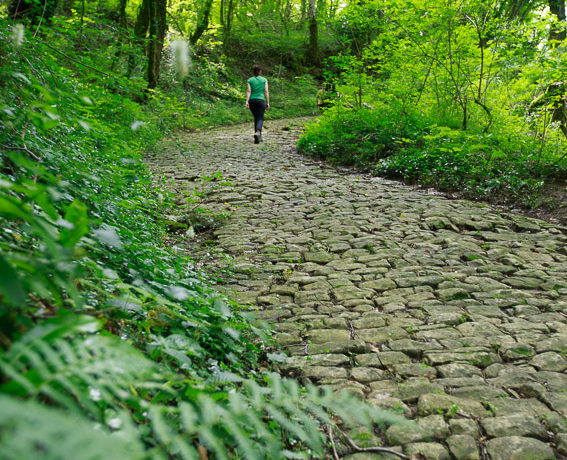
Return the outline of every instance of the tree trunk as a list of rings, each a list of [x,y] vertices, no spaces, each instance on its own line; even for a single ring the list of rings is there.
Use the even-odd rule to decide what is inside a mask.
[[[209,27],[209,21],[213,0],[205,0],[203,7],[203,10],[198,13],[197,25],[195,30],[191,36],[189,41],[191,45],[195,45],[202,35]]]
[[[128,28],[127,27],[127,23],[126,8],[128,0],[120,0],[119,7],[119,25],[124,29]]]
[[[232,26],[232,22],[234,10],[234,0],[228,0],[228,6],[225,17],[225,22],[223,30],[223,37],[224,47],[227,47],[230,39],[230,35]]]
[[[557,18],[557,20],[563,22],[566,18],[565,4],[565,0],[549,0],[549,6],[550,10]],[[566,31],[564,25],[559,26],[552,26],[549,38],[556,41],[563,41],[566,37]]]
[[[150,2],[149,27],[149,32],[150,40],[148,54],[148,64],[147,73],[148,89],[152,90],[156,88],[159,81],[160,65],[167,23],[166,24],[167,0],[154,0]]]
[[[150,18],[150,9],[152,0],[143,0],[138,12],[137,18],[134,27],[134,34],[136,38],[136,44],[140,46],[143,50],[143,55],[147,54],[145,47],[142,48],[148,30]],[[136,57],[135,55],[136,49],[134,49],[129,51],[127,76],[130,77],[132,74],[136,65]]]
[[[318,36],[318,30],[316,4],[316,0],[309,0],[308,7],[309,31],[309,46],[307,56],[311,64],[316,65],[319,63]]]
[[[150,8],[152,0],[143,0],[139,10],[136,22],[134,28],[134,34],[139,40],[143,40],[146,36],[149,25],[150,17]]]

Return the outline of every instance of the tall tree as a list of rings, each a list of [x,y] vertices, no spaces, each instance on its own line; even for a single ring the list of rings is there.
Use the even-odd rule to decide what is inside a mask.
[[[120,25],[124,30],[127,26],[127,22],[126,9],[128,0],[120,0],[119,3],[119,23]]]
[[[166,18],[167,10],[167,0],[151,0],[149,23],[148,69],[147,71],[148,89],[155,89],[159,80],[160,66],[167,24]]]
[[[554,25],[550,30],[550,40],[563,41],[566,37],[566,32],[565,25],[561,23],[565,21],[566,17],[565,0],[549,0],[549,7],[551,12],[555,15],[557,19],[560,24]]]
[[[316,0],[308,0],[308,8],[307,15],[308,13],[309,31],[309,44],[307,56],[311,64],[317,65],[319,62],[318,30],[317,13],[317,4]]]
[[[155,89],[159,80],[160,63],[167,26],[166,16],[167,12],[167,0],[143,0],[139,10],[134,29],[134,33],[140,43],[147,39],[146,54],[148,58],[147,73],[148,89]],[[133,59],[130,59],[129,73],[131,73],[133,65]]]
[[[191,35],[189,40],[191,45],[196,44],[202,35],[209,27],[210,13],[212,8],[213,0],[204,0],[202,6],[197,13],[197,22],[196,27],[194,31]]]

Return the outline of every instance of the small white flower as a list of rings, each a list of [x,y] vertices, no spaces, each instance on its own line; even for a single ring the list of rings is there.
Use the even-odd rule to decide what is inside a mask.
[[[90,388],[89,394],[92,400],[95,401],[100,401],[102,395],[100,390],[99,390],[95,388]]]
[[[108,422],[109,427],[113,429],[119,429],[122,425],[122,421],[120,418],[117,417],[110,419]]]

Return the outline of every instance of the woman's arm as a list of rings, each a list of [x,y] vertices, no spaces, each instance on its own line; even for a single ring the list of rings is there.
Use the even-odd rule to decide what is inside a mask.
[[[249,101],[251,93],[251,88],[250,83],[247,83],[247,88],[246,101],[246,105],[245,103],[246,108],[249,108]]]
[[[266,109],[268,109],[270,108],[269,97],[269,93],[268,82],[266,81],[264,86],[264,90],[266,102]]]

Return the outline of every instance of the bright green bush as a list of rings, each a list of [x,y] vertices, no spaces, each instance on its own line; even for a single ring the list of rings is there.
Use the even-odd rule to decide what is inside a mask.
[[[402,121],[392,113],[381,110],[363,109],[359,110],[337,106],[327,110],[323,116],[308,126],[304,134],[299,141],[298,146],[301,151],[314,156],[347,165],[354,165],[366,167],[372,166],[379,159],[384,158],[399,150],[405,139],[409,137],[413,138],[421,136],[418,124],[413,120],[406,120]]]
[[[444,191],[459,192],[470,198],[480,198],[532,206],[538,205],[538,194],[547,179],[566,177],[566,165],[545,149],[541,155],[535,154],[540,148],[539,141],[517,132],[514,138],[508,132],[497,135],[469,132],[425,123],[424,118],[403,116],[392,110],[348,109],[336,107],[328,111],[319,119],[308,126],[297,147],[305,153],[346,165],[355,165],[381,175],[434,187]]]

